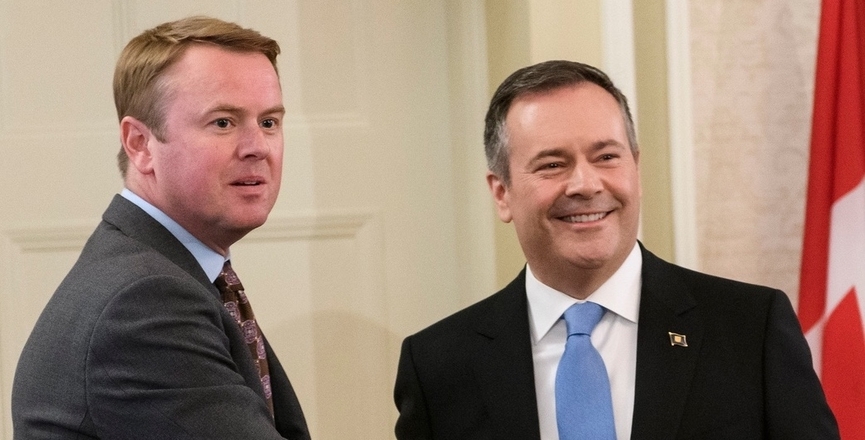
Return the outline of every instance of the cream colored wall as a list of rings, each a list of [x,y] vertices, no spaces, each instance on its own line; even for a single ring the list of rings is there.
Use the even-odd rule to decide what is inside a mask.
[[[697,233],[700,268],[708,272],[781,288],[795,300],[798,296],[798,282],[807,170],[819,6],[819,0],[791,2],[775,0],[705,0],[690,3],[693,106]]]
[[[158,23],[196,13],[212,15],[258,29],[279,41],[283,51],[279,61],[286,109],[284,171],[281,195],[267,223],[232,247],[233,264],[246,285],[262,326],[294,384],[316,439],[391,439],[396,413],[391,397],[400,343],[404,337],[494,290],[492,207],[485,189],[481,130],[487,95],[484,3],[480,0],[333,0],[262,1],[256,0],[107,0],[80,2],[41,0],[0,0],[0,244],[0,277],[3,281],[0,327],[0,438],[12,439],[9,402],[17,357],[40,311],[75,259],[113,194],[122,187],[113,159],[119,145],[110,82],[116,57],[129,38]]]
[[[528,1],[521,0],[507,1],[486,0],[486,25],[488,62],[488,100],[502,81],[513,71],[531,63],[530,24],[528,19],[530,9]],[[496,289],[505,286],[526,263],[512,225],[500,222],[491,207],[489,214],[494,220],[494,233],[495,241],[494,248]]]
[[[666,20],[664,0],[642,0],[634,2],[635,54],[637,99],[640,104],[635,115],[638,121],[638,141],[640,148],[641,183],[643,188],[642,217],[642,242],[656,254],[669,261],[675,261],[672,203],[669,119],[667,81]]]
[[[511,279],[524,262],[511,227],[496,220],[483,179],[482,120],[492,88],[517,67],[550,58],[571,58],[602,66],[611,64],[611,29],[609,8],[621,0],[447,0],[416,2],[381,0],[268,2],[231,0],[190,2],[110,0],[77,4],[44,0],[0,0],[0,198],[0,276],[4,281],[4,307],[0,313],[0,432],[11,439],[8,399],[17,355],[41,307],[73,261],[110,197],[120,186],[112,159],[118,145],[109,85],[115,57],[126,40],[144,27],[192,12],[210,13],[261,29],[284,43],[281,70],[289,113],[283,193],[270,222],[233,249],[246,284],[264,296],[261,320],[297,385],[317,438],[390,438],[395,412],[389,398],[401,338],[488,294]],[[670,260],[676,239],[687,238],[698,251],[698,263],[705,271],[780,287],[796,296],[818,1],[738,0],[634,0],[636,90],[631,97],[637,109],[644,186],[643,241]],[[666,7],[675,2],[688,14],[688,83],[694,123],[674,133],[678,119],[668,113],[669,102],[682,90],[673,80],[684,72],[667,70],[677,41],[663,41]],[[668,145],[693,129],[695,165],[684,170],[696,190],[692,237],[671,221],[673,208],[688,203],[670,182],[675,169]],[[343,334],[355,335],[350,345],[340,343]]]
[[[496,286],[495,230],[497,222],[489,215],[493,207],[484,178],[486,167],[482,141],[483,121],[488,101],[488,70],[489,62],[487,54],[486,12],[483,0],[446,0],[447,26],[449,78],[450,134],[454,172],[455,233],[456,249],[459,263],[456,269],[460,305],[465,306],[476,302],[490,294]]]

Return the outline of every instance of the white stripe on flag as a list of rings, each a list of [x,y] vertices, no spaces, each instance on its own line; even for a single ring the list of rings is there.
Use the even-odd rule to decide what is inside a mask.
[[[865,175],[855,188],[837,200],[833,205],[831,213],[826,309],[824,314],[813,328],[805,335],[812,352],[815,370],[821,375],[823,330],[826,321],[846,294],[855,287],[859,304],[865,304]],[[860,311],[862,322],[865,322],[865,306]],[[809,270],[804,266],[801,270]]]

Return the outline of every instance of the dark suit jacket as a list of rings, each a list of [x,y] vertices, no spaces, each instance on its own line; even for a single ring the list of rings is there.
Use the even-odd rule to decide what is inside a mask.
[[[130,439],[309,439],[309,435],[302,411],[288,378],[271,348],[266,344],[272,384],[275,422],[266,406],[262,387],[241,331],[222,304],[219,293],[193,257],[175,237],[140,208],[116,195],[71,271],[53,295],[36,324],[21,355],[13,384],[12,411],[15,438],[28,440],[69,438]]]
[[[642,292],[638,326],[637,363],[632,439],[837,439],[838,429],[813,369],[809,350],[787,296],[780,291],[705,275],[664,262],[643,248]],[[395,389],[395,400],[400,413],[396,428],[397,439],[540,439],[525,283],[525,271],[498,293],[407,338],[403,343]],[[668,331],[686,335],[688,347],[672,346]]]

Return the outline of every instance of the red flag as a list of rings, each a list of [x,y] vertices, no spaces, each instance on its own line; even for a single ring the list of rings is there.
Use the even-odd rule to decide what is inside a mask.
[[[813,354],[815,367],[819,374],[829,403],[838,420],[842,439],[865,439],[865,337],[863,333],[863,306],[865,302],[865,0],[823,0],[818,48],[808,187],[798,315]]]

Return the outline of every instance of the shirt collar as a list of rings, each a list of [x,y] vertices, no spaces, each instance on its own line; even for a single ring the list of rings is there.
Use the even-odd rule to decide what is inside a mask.
[[[586,299],[597,304],[631,322],[637,323],[639,312],[641,281],[642,257],[639,247],[635,242],[634,247],[626,259],[616,272],[603,284]],[[526,271],[526,289],[528,301],[530,322],[533,343],[536,343],[545,336],[562,315],[567,308],[576,303],[583,302],[543,284],[531,273],[531,269],[527,264]]]
[[[143,210],[164,227],[176,238],[180,241],[193,256],[202,268],[210,281],[214,281],[222,270],[224,264],[230,257],[230,255],[224,257],[220,254],[207,246],[182,227],[182,226],[162,211],[125,187],[121,193],[122,196]]]

